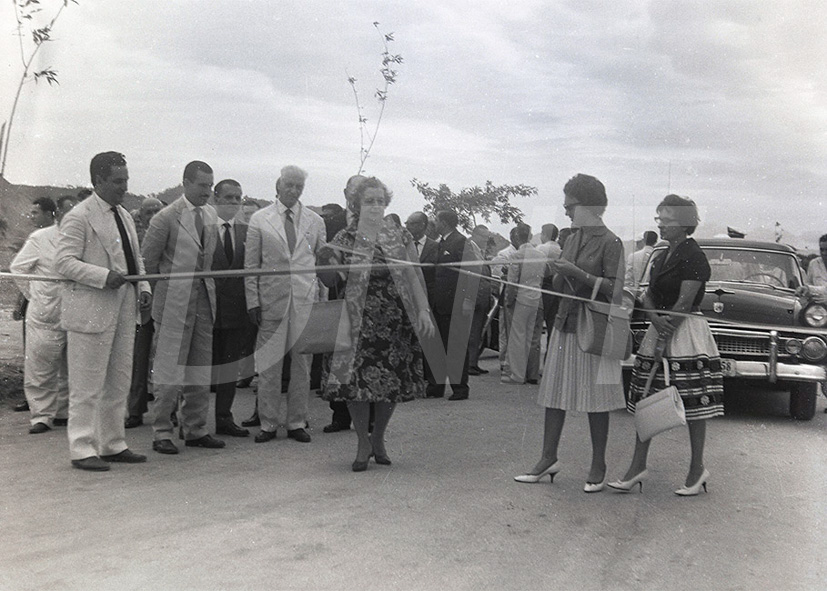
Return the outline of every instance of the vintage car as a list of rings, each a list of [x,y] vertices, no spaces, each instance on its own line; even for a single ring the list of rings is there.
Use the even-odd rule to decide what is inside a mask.
[[[794,295],[796,288],[803,284],[804,275],[794,249],[785,245],[739,239],[697,239],[711,266],[711,280],[707,283],[701,309],[707,318],[722,359],[724,378],[768,382],[790,390],[790,416],[800,420],[810,420],[814,416],[819,383],[827,379],[827,308],[820,304],[804,301]],[[635,351],[642,340],[648,324],[643,313],[635,312],[632,324]],[[662,245],[656,248],[649,260],[649,266],[657,253],[667,247]],[[624,369],[629,372],[633,358],[624,362]],[[647,267],[642,288],[646,285]]]

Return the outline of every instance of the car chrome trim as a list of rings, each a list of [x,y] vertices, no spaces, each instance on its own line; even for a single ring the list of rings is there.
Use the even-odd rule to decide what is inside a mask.
[[[777,380],[778,348],[778,332],[774,330],[770,332],[769,368],[769,379],[770,383],[775,383]]]

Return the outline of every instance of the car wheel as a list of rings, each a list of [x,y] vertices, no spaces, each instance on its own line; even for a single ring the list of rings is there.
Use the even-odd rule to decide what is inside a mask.
[[[817,383],[805,383],[800,382],[790,384],[790,415],[797,420],[810,420],[815,416],[818,387]]]

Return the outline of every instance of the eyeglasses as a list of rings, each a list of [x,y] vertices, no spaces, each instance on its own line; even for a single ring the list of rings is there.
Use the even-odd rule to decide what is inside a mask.
[[[654,219],[657,225],[662,226],[679,226],[681,225],[679,221],[673,218],[657,216]]]

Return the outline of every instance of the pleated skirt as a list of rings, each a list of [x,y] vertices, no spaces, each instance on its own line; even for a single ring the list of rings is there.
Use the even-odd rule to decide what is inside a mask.
[[[570,411],[591,412],[607,412],[625,407],[622,382],[621,361],[583,352],[578,345],[576,333],[568,333],[553,329],[547,354],[545,367],[539,390],[538,404],[545,407]]]
[[[667,345],[664,355],[670,369],[670,384],[677,388],[684,404],[687,421],[703,420],[724,414],[723,397],[723,380],[720,356],[707,322],[701,315],[684,319]],[[654,349],[658,335],[654,326],[650,326],[636,356],[627,407],[630,413],[634,413],[636,402],[643,398],[645,385],[652,367]],[[666,387],[664,369],[660,363],[649,393],[653,393]]]

